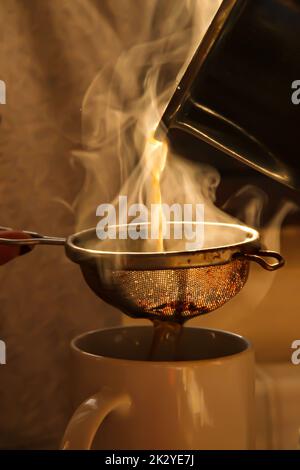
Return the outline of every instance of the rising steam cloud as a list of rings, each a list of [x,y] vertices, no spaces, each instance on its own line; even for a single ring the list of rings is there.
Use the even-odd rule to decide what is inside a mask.
[[[103,8],[103,22],[105,43],[98,46],[110,49],[112,59],[99,71],[87,91],[82,107],[82,137],[83,149],[75,152],[75,156],[85,168],[86,174],[84,186],[75,203],[77,230],[93,226],[96,222],[95,211],[99,203],[112,201],[118,193],[128,196],[129,203],[149,203],[151,187],[151,155],[147,143],[157,125],[166,106],[218,7],[221,0],[136,0],[131,2],[130,12],[124,20],[124,12],[119,2],[115,3],[113,14],[107,16]],[[183,171],[182,162],[177,158],[168,154],[166,167],[161,180],[163,203],[182,203],[206,202],[207,219],[228,221],[228,217],[213,206],[214,193],[219,179],[218,173],[213,169],[208,167],[198,167],[196,174],[193,168],[187,167],[182,180]],[[120,51],[120,36],[125,30],[130,38],[130,46]]]
[[[75,151],[74,155],[85,168],[85,183],[75,203],[77,230],[96,226],[96,208],[101,203],[113,202],[119,194],[128,196],[128,204],[142,203],[149,205],[153,200],[153,168],[157,159],[165,160],[160,177],[161,202],[168,204],[205,204],[205,221],[233,223],[237,220],[227,214],[227,209],[235,203],[237,208],[228,211],[246,224],[259,228],[262,210],[267,202],[262,191],[252,187],[243,188],[238,194],[234,195],[222,211],[215,206],[216,191],[220,182],[220,176],[217,170],[207,165],[194,164],[168,152],[166,156],[151,147],[151,137],[174,91],[220,4],[222,0],[135,0],[130,3],[130,15],[126,15],[119,1],[109,12],[103,7],[103,43],[98,47],[107,48],[106,63],[95,77],[86,93],[82,106],[82,149]],[[273,235],[273,249],[279,248],[279,229],[277,238]],[[127,45],[122,45],[125,36]]]

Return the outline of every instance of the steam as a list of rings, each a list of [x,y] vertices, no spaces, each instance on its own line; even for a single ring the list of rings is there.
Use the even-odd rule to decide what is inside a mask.
[[[159,159],[163,160],[165,150],[157,151],[154,159],[151,137],[169,100],[218,7],[221,0],[135,0],[130,8],[131,15],[126,20],[126,29],[131,32],[131,39],[135,40],[135,30],[138,29],[136,36],[137,43],[133,43],[129,49],[124,49],[118,56],[118,46],[114,51],[114,45],[120,45],[119,36],[125,28],[122,8],[116,7],[113,13],[115,17],[106,19],[105,37],[107,44],[98,47],[109,47],[112,58],[96,76],[89,87],[82,105],[82,135],[83,149],[74,153],[75,158],[84,166],[86,175],[83,188],[75,203],[77,230],[95,226],[96,221],[95,210],[100,203],[113,201],[119,193],[128,197],[128,204],[141,203],[148,205],[153,201],[153,175],[157,169],[157,165],[161,167],[163,202],[169,203],[170,199],[182,204],[185,200],[192,203],[191,198],[199,202],[203,201],[225,221],[230,218],[216,209],[212,209],[213,198],[219,177],[214,169],[206,167],[199,168],[197,178],[193,174],[193,169],[189,168],[182,181],[182,162],[168,152],[166,167]],[[216,220],[209,210],[208,217]]]

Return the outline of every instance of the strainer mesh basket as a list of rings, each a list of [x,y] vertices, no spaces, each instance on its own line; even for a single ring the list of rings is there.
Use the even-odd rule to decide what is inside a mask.
[[[249,262],[237,259],[221,265],[176,269],[146,270],[121,270],[113,271],[111,281],[118,294],[118,303],[124,311],[131,315],[149,318],[156,318],[169,320],[184,321],[196,316],[210,312],[222,306],[237,294],[243,288],[248,276]]]

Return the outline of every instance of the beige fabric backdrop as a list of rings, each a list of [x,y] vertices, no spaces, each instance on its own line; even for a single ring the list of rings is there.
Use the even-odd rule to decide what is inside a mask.
[[[147,23],[152,0],[0,0],[0,78],[7,83],[7,104],[0,107],[2,118],[0,130],[0,224],[14,227],[34,230],[51,235],[63,236],[74,232],[76,220],[70,207],[83,184],[84,170],[73,158],[71,152],[80,142],[80,106],[85,92],[96,73],[108,60],[117,56],[133,42],[143,41],[153,25]],[[120,315],[102,303],[88,290],[77,268],[64,257],[63,249],[59,247],[35,248],[32,254],[14,261],[0,270],[0,338],[7,342],[7,365],[0,367],[0,447],[34,447],[57,446],[70,413],[68,390],[68,342],[76,333],[120,322]],[[117,177],[111,184],[112,196],[117,189]],[[219,1],[208,0],[213,12]],[[156,33],[159,34],[159,24],[165,18],[157,18]],[[101,203],[101,188],[99,188],[99,203]],[[175,9],[177,0],[172,0]]]

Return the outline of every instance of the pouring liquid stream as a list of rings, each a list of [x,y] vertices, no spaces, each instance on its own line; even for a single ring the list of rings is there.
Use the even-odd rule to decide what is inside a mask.
[[[162,174],[166,164],[168,149],[166,143],[158,141],[152,137],[148,142],[149,147],[146,147],[146,156],[147,162],[151,167],[151,203],[155,204],[159,209],[158,219],[159,223],[157,230],[158,234],[156,252],[164,252],[163,225],[163,219],[162,200],[161,187],[160,183]],[[154,331],[148,361],[170,361],[179,360],[178,356],[179,344],[183,327],[182,319],[177,321],[169,321],[156,319],[152,321]]]
[[[150,349],[148,361],[177,361],[181,359],[178,355],[181,336],[183,329],[183,324],[178,322],[171,322],[160,320],[152,320],[154,330],[153,335],[152,343]]]
[[[168,151],[167,143],[158,141],[154,137],[150,137],[145,149],[146,163],[150,168],[151,181],[150,182],[150,204],[158,208],[159,212],[157,217],[158,223],[158,227],[153,226],[155,221],[151,221],[152,225],[151,230],[155,230],[157,234],[157,239],[156,252],[164,252],[163,221],[162,198],[160,182],[162,174],[165,168]]]

